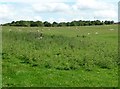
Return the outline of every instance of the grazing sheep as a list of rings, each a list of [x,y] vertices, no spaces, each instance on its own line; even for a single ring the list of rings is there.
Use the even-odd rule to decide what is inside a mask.
[[[41,31],[37,30],[38,33]]]
[[[90,33],[87,34],[90,35]]]
[[[76,29],[77,30],[78,30],[77,26]]]
[[[112,31],[113,30],[115,29],[108,29]]]
[[[97,34],[98,34],[98,32],[94,33]]]
[[[13,30],[9,29],[9,33],[10,32]]]
[[[38,39],[42,39],[44,37],[38,37]]]
[[[19,29],[19,33],[21,30],[22,29]]]
[[[40,37],[41,40],[43,37]]]

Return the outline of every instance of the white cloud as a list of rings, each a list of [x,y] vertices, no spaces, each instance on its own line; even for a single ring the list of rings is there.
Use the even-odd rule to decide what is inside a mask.
[[[49,12],[47,13],[54,12],[63,12],[70,11],[70,9],[69,5],[68,5],[64,3],[36,3],[38,4],[33,4],[32,6],[35,11],[40,12]]]
[[[69,0],[58,0],[60,1],[54,0],[0,0],[0,2],[8,2],[13,3],[11,2],[18,3],[25,3],[29,4],[38,3],[51,3],[54,2],[52,3],[57,2],[71,2],[71,0],[67,1]]]
[[[41,20],[43,20],[42,17],[38,16],[34,16],[34,20],[38,21],[37,20],[43,21]]]
[[[117,18],[117,9],[115,5],[114,7],[114,4],[103,1],[97,0],[86,0],[88,1],[84,0],[78,0],[75,2],[77,3],[72,6],[73,10],[77,12],[77,14],[84,18],[89,19],[87,18],[91,19],[95,17],[101,20],[105,19],[108,20],[116,20]]]
[[[59,19],[58,17],[57,22],[66,22],[70,21],[70,19],[60,18]]]
[[[52,17],[51,17],[47,20],[51,23],[52,23],[56,21],[56,19]]]
[[[74,7],[75,8],[82,10],[102,10],[110,8],[113,9],[114,7],[115,6],[109,3],[104,2],[106,1],[102,2],[104,1],[92,0],[86,0],[88,1],[84,0],[77,0],[77,1]]]
[[[15,13],[14,12],[14,8],[13,10],[12,6],[8,5],[0,5],[0,23],[3,23],[7,21],[12,19],[13,18],[14,18]]]
[[[6,5],[0,5],[0,18],[5,18],[11,16],[13,14],[9,11],[11,11],[10,7],[9,7]]]
[[[115,11],[111,10],[101,10],[103,11],[98,11],[94,12],[95,16],[97,17],[110,18],[115,18],[116,17],[117,19],[117,13]]]
[[[105,1],[101,0],[68,0],[58,0],[60,1],[54,0],[19,0],[0,0],[1,3],[4,2],[3,4],[0,4],[0,23],[3,22],[10,22],[14,20],[39,20],[44,21],[46,20],[51,22],[56,21],[61,22],[66,21],[64,22],[75,20],[94,20],[94,16],[96,19],[103,20],[117,20],[117,12],[118,12],[116,4],[115,6],[115,0],[110,0],[110,2],[108,2],[108,0]],[[113,1],[114,3],[112,3]],[[71,3],[68,3],[69,2]]]

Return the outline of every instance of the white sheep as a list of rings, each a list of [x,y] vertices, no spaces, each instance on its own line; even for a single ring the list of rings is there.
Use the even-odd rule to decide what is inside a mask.
[[[13,30],[9,29],[9,33],[10,32]]]
[[[112,31],[113,30],[115,29],[108,29]]]
[[[77,26],[76,29],[77,30],[78,30]]]
[[[90,35],[90,33],[87,34]]]
[[[98,32],[94,33],[97,34],[98,34]]]
[[[21,30],[22,29],[19,29],[19,33]]]
[[[40,32],[38,29],[37,32]]]
[[[38,37],[38,39],[42,39],[44,37]]]

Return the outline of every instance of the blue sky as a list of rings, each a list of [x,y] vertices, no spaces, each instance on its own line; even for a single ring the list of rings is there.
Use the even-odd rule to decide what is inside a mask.
[[[116,23],[118,20],[118,4],[119,0],[0,0],[0,23],[3,23],[20,20],[32,20],[37,21],[37,20],[53,22],[55,21],[60,22],[65,21],[65,22],[69,21],[78,20],[97,20],[95,19],[104,20],[114,20]]]

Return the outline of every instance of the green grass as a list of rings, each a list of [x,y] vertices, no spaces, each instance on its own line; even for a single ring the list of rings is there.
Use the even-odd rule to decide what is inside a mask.
[[[2,53],[3,81],[3,85],[4,87],[15,86],[19,87],[23,86],[27,86],[37,87],[43,86],[58,87],[63,86],[86,87],[117,87],[118,85],[118,63],[119,65],[118,58],[118,32],[117,25],[110,25],[106,26],[99,26],[71,27],[54,27],[48,28],[46,27],[42,28],[34,27],[32,28],[28,27],[22,28],[24,27],[3,27],[2,32]],[[43,33],[44,38],[40,39],[40,33],[41,32],[44,32]],[[115,29],[112,31],[108,30],[110,29]],[[98,34],[94,33],[98,32]],[[39,30],[39,32],[36,31]],[[87,34],[90,33],[89,35]]]

